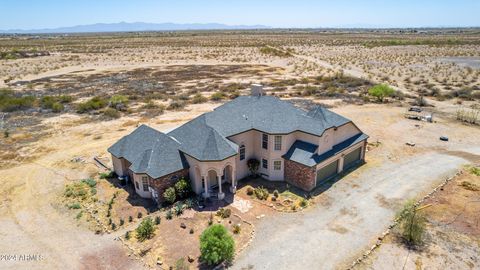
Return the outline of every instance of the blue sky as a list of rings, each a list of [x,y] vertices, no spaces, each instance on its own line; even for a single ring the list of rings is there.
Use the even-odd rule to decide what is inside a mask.
[[[233,25],[244,24],[250,25],[259,24],[275,27],[338,27],[361,26],[400,27],[443,26],[480,26],[480,0],[388,0],[384,1],[368,0],[289,0],[154,0],[80,0],[0,0],[0,29],[28,29],[51,28],[98,23],[113,23],[122,21],[131,22],[145,22],[160,23],[164,22],[185,23],[208,23],[213,22]]]

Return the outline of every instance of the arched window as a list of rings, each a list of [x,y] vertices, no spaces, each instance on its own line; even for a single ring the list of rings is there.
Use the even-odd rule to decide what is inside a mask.
[[[241,145],[239,150],[240,160],[244,160],[245,158],[245,146],[243,145]]]

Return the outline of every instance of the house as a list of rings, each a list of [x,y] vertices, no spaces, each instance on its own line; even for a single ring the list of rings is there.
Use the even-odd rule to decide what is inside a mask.
[[[140,196],[161,201],[163,192],[182,177],[190,179],[193,191],[206,197],[215,195],[222,200],[227,192],[236,192],[237,181],[250,175],[247,161],[253,158],[260,161],[258,173],[265,179],[271,181],[285,181],[306,191],[310,191],[324,181],[364,160],[367,136],[350,120],[320,106],[307,111],[296,107],[292,104],[272,96],[264,96],[261,85],[253,85],[251,96],[241,96],[217,108],[213,111],[204,114],[167,133],[163,133],[145,125],[139,127],[130,134],[122,138],[107,150],[111,153],[114,170],[118,176],[127,176],[134,184],[136,191]]]

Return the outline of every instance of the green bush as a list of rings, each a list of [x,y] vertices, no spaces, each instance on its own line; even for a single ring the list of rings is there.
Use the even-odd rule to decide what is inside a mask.
[[[407,202],[399,212],[398,212],[396,217],[399,219],[399,228],[401,237],[410,245],[420,245],[423,241],[423,237],[426,227],[426,219],[422,212],[418,210],[413,200]]]
[[[140,223],[136,230],[136,236],[139,241],[143,241],[147,239],[150,239],[153,235],[155,228],[154,224],[151,218],[149,217],[147,217]]]
[[[268,190],[265,188],[261,187],[257,187],[256,189],[255,187],[254,193],[257,198],[261,200],[266,200],[268,198],[269,194]]]
[[[169,110],[179,110],[183,109],[186,105],[186,102],[182,101],[172,101],[167,108]]]
[[[183,178],[181,178],[174,186],[176,193],[179,199],[183,199],[189,196],[191,192],[192,191],[191,186],[189,181]]]
[[[0,89],[0,111],[6,112],[10,112],[18,110],[22,110],[30,108],[34,106],[35,102],[35,97],[31,96],[18,96],[13,94],[15,93],[11,90],[5,89]]]
[[[273,196],[276,198],[280,197],[279,196],[279,191],[278,190],[274,190],[273,192]]]
[[[121,117],[121,116],[120,112],[115,109],[111,108],[108,108],[104,110],[103,115],[109,118],[116,119]]]
[[[130,231],[127,231],[125,234],[125,239],[128,240],[130,239]]]
[[[199,104],[204,103],[208,101],[208,99],[201,94],[199,93],[198,93],[193,97],[191,102],[194,104]]]
[[[239,234],[241,231],[241,226],[239,224],[235,224],[234,226],[233,224],[233,233],[235,234]]]
[[[106,100],[100,97],[93,97],[93,98],[85,102],[81,103],[78,104],[77,109],[79,113],[83,113],[91,111],[100,109],[106,107],[108,103],[107,102]]]
[[[250,196],[254,194],[254,189],[251,187],[247,187],[246,193],[248,194],[246,195],[250,195]]]
[[[376,97],[379,102],[383,102],[384,98],[387,97],[392,96],[395,92],[395,90],[389,86],[385,84],[378,84],[380,85],[376,85],[368,90],[368,93],[372,96]]]
[[[225,98],[225,94],[222,92],[215,92],[215,93],[211,95],[210,99],[213,101],[217,101],[221,100]]]
[[[78,203],[75,203],[71,204],[67,207],[70,209],[80,209],[81,207],[82,206]]]
[[[166,218],[167,220],[171,220],[173,217],[173,212],[169,209],[166,213]]]
[[[231,214],[231,210],[228,208],[220,208],[216,213],[217,216],[221,216],[219,217],[226,219],[224,218],[229,218]]]
[[[232,237],[224,226],[219,224],[216,224],[209,227],[201,234],[200,238],[200,242],[201,260],[205,262],[209,265],[215,265],[225,261],[226,262],[230,262],[233,260],[235,248],[235,244]]]
[[[87,179],[85,179],[81,180],[81,182],[86,184],[90,187],[96,187],[97,182],[96,181],[95,179],[89,178]]]
[[[304,207],[308,206],[308,201],[306,199],[302,198],[300,202],[300,206],[304,208]]]
[[[160,216],[156,216],[155,219],[155,224],[158,225],[160,224],[161,220]]]
[[[174,208],[174,209],[176,216],[181,216],[179,215],[183,214],[183,204],[179,202],[179,203],[176,204]]]
[[[174,187],[168,187],[163,194],[165,201],[171,204],[175,202],[176,198],[176,192]]]
[[[109,104],[110,107],[118,110],[121,109],[126,108],[126,107],[128,103],[128,97],[123,95],[113,95],[109,100],[108,104]]]
[[[257,174],[258,169],[260,164],[260,161],[256,159],[252,158],[247,161],[247,165],[253,177],[254,175],[254,178]]]

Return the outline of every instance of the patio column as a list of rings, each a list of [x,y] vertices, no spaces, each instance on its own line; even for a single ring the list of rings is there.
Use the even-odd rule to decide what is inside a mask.
[[[217,175],[219,189],[218,198],[219,199],[221,200],[224,199],[225,195],[222,191],[222,187],[221,176],[219,175]]]
[[[208,198],[209,197],[208,188],[208,184],[207,179],[203,174],[201,177],[202,184],[203,182],[204,192],[203,191],[202,195],[204,198]]]
[[[341,173],[343,171],[344,163],[344,156],[345,156],[343,153],[339,159],[338,164],[337,173]]]
[[[232,176],[230,177],[232,177],[231,181],[230,192],[234,194],[235,194],[237,189],[236,184],[236,180],[235,175],[232,171]]]

